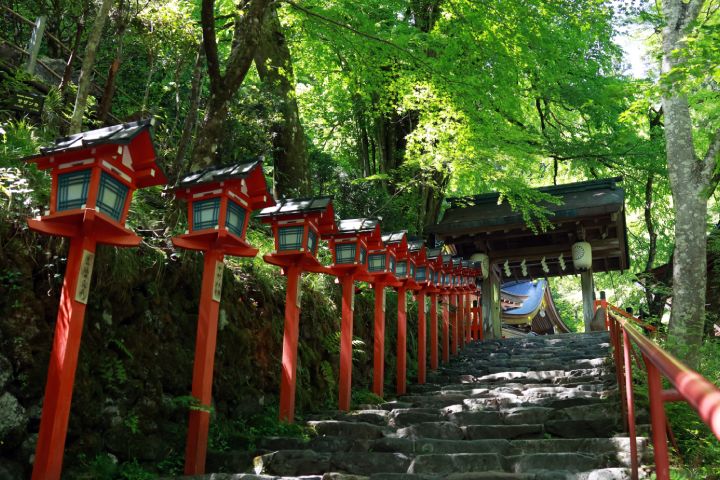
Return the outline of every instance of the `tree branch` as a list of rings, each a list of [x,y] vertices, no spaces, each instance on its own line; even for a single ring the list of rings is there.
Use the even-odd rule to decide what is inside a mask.
[[[684,14],[682,20],[682,28],[683,30],[688,27],[689,24],[695,21],[698,17],[705,0],[692,0],[688,5],[687,3],[684,10]]]
[[[215,28],[214,0],[202,0],[201,13],[201,21],[203,36],[203,43],[210,81],[210,88],[212,92],[221,91],[223,80],[220,70]]]
[[[400,51],[419,63],[427,66],[426,62],[421,59],[403,47],[392,42],[376,36],[358,30],[353,27],[322,15],[299,5],[293,1],[289,0],[285,0],[290,6],[310,16],[331,24],[337,27],[345,29],[355,34],[363,37],[389,46]]]
[[[720,181],[720,172],[716,172],[716,160],[720,152],[720,129],[717,129],[706,153],[703,160],[703,168],[711,178],[710,183],[710,192],[714,191]]]
[[[244,78],[252,62],[260,37],[260,33],[266,10],[271,2],[268,0],[253,0],[250,4],[248,11],[242,15],[237,17],[231,52],[228,58],[225,76],[225,88],[235,92]]]

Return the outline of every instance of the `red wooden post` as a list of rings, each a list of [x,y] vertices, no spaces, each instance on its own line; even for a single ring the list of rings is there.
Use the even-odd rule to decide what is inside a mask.
[[[294,422],[297,361],[301,300],[301,288],[300,281],[304,270],[319,273],[328,273],[328,270],[319,263],[316,257],[318,246],[318,234],[331,233],[336,228],[331,197],[317,197],[300,199],[283,199],[275,205],[264,209],[256,216],[265,223],[271,223],[275,241],[275,250],[263,257],[266,262],[281,267],[283,274],[287,277],[283,347],[281,370],[279,420],[289,423]]]
[[[643,355],[645,362],[648,379],[648,389],[650,408],[651,424],[651,428],[657,480],[669,480],[669,464],[667,443],[666,420],[662,396],[662,384],[660,375],[656,366]]]
[[[217,332],[217,327],[220,299],[217,289],[218,282],[222,282],[222,274],[224,254],[220,250],[209,250],[204,255],[204,262],[197,331],[192,386],[192,396],[199,401],[198,408],[191,408],[186,448],[185,474],[189,475],[200,474],[204,472],[212,395],[212,383]]]
[[[482,296],[478,296],[477,307],[478,332],[478,338],[480,341],[484,341],[484,332],[483,311],[481,297]]]
[[[41,426],[37,444],[32,476],[33,480],[59,479],[61,474],[64,448],[68,425],[74,381],[84,320],[86,303],[78,300],[78,282],[84,262],[88,271],[83,273],[83,282],[89,282],[92,271],[92,260],[82,260],[89,256],[94,256],[96,244],[94,237],[72,237],[70,246],[58,313],[55,333],[49,367],[41,420]],[[89,283],[81,288],[89,289]]]
[[[352,274],[339,277],[342,288],[342,314],[341,327],[339,389],[339,400],[338,409],[346,411],[350,410],[351,396],[352,364],[352,348],[353,326],[354,304],[354,280]]]
[[[458,351],[459,338],[458,333],[458,323],[457,296],[453,288],[449,297],[450,302],[448,307],[452,310],[450,313],[450,328],[452,337],[451,342],[451,351],[452,355],[457,355]]]
[[[429,326],[430,333],[430,370],[437,370],[438,366],[438,330],[437,293],[430,293],[430,328]]]
[[[374,361],[373,384],[373,393],[381,397],[384,397],[384,361],[385,319],[385,307],[386,303],[385,298],[386,292],[383,284],[377,284],[374,286],[375,292],[374,317]]]
[[[279,414],[280,420],[290,423],[294,421],[296,380],[300,311],[299,298],[299,286],[302,270],[297,264],[287,267],[286,273],[287,277],[285,317],[283,343],[281,384],[280,385],[280,399]]]
[[[182,179],[175,191],[176,198],[187,200],[189,232],[172,238],[175,247],[204,252],[203,276],[198,311],[198,322],[191,394],[199,406],[190,410],[185,456],[185,475],[195,475],[204,474],[209,428],[215,351],[216,347],[218,314],[221,298],[225,255],[253,257],[257,254],[257,249],[252,248],[245,239],[249,217],[253,209],[273,205],[274,201],[269,196],[260,161],[208,169],[192,173]]]
[[[398,290],[398,309],[397,332],[397,337],[396,368],[397,372],[396,385],[396,393],[399,395],[404,394],[406,390],[406,352],[407,324],[406,295],[407,289],[401,286]]]
[[[628,432],[630,444],[631,466],[631,470],[632,480],[638,480],[639,472],[638,473],[639,463],[637,452],[637,443],[634,404],[634,396],[632,374],[632,360],[630,356],[630,352],[631,346],[629,337],[623,328],[623,347],[624,361],[626,368],[625,382],[627,410],[628,414]]]
[[[442,358],[443,363],[448,363],[450,354],[450,315],[449,311],[450,309],[450,305],[449,301],[450,295],[448,294],[444,294],[443,297],[442,307],[443,333],[442,337],[443,341]]]
[[[424,384],[426,380],[426,323],[425,300],[425,295],[424,290],[417,294],[418,312],[418,384]]]
[[[458,348],[460,349],[464,348],[466,339],[465,326],[464,293],[460,290],[457,295],[457,315],[456,319],[457,335],[457,340]]]
[[[155,152],[150,133],[152,121],[144,120],[95,130],[57,139],[53,145],[41,149],[41,153],[22,160],[36,164],[39,170],[49,170],[52,176],[49,210],[44,216],[27,220],[30,229],[45,234],[70,238],[70,245],[55,329],[32,476],[34,480],[55,480],[60,479],[75,376],[84,320],[85,309],[88,299],[96,245],[100,243],[123,247],[138,246],[140,238],[124,226],[133,193],[138,188],[164,184],[167,179],[155,161]]]
[[[380,229],[378,221],[374,219],[361,218],[342,220],[338,222],[337,227],[334,231],[322,234],[323,238],[328,239],[333,253],[333,264],[327,271],[336,276],[342,287],[342,309],[340,348],[340,361],[338,403],[338,409],[346,411],[350,409],[352,380],[352,348],[354,304],[354,283],[356,278],[363,279],[368,275],[368,247],[381,241]]]
[[[467,327],[466,331],[467,335],[467,341],[468,343],[473,341],[474,318],[474,314],[472,310],[472,303],[471,298],[472,294],[468,293],[466,296],[466,304],[465,308],[466,316],[466,323]]]

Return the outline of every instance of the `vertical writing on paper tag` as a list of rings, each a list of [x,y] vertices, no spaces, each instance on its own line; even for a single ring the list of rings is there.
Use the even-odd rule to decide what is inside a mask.
[[[76,290],[75,300],[80,303],[87,304],[90,288],[90,284],[93,268],[95,254],[87,250],[83,250],[83,253]]]

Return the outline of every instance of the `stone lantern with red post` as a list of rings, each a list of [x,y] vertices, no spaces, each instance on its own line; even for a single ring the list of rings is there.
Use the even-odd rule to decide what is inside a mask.
[[[460,300],[461,286],[462,258],[457,257],[453,257],[452,262],[450,292],[450,306],[455,310],[451,314],[450,319],[451,323],[450,327],[452,332],[451,349],[453,355],[457,355],[462,345],[462,341],[461,326],[463,313],[462,308],[462,304]]]
[[[425,298],[427,289],[430,285],[431,273],[431,267],[428,263],[427,258],[427,249],[421,240],[409,241],[409,255],[415,265],[414,286],[415,296],[418,307],[418,383],[423,385],[426,380],[426,373],[427,327]]]
[[[406,383],[407,335],[407,291],[417,287],[414,278],[415,264],[410,254],[406,232],[402,231],[383,236],[383,240],[394,253],[396,258],[395,275],[398,281],[396,288],[398,296],[397,319],[396,371],[396,393],[400,395],[406,392]]]
[[[338,408],[345,411],[349,410],[351,397],[352,357],[352,344],[354,305],[354,285],[355,279],[367,274],[367,259],[368,245],[376,245],[380,237],[380,228],[377,219],[361,218],[342,220],[337,225],[337,230],[321,237],[328,240],[333,254],[333,263],[327,271],[336,276],[342,287],[342,315],[341,326],[339,395]]]
[[[437,298],[440,291],[438,287],[441,280],[440,270],[442,265],[442,256],[439,248],[435,248],[426,250],[427,268],[427,286],[425,290],[429,298],[430,304],[429,334],[430,352],[430,369],[435,371],[438,367],[438,331]]]
[[[199,309],[192,386],[192,395],[199,404],[198,408],[191,409],[186,447],[185,474],[195,475],[204,473],[212,396],[212,383],[219,308],[221,297],[225,255],[251,257],[257,255],[257,249],[250,246],[246,240],[246,231],[250,216],[253,210],[275,204],[268,192],[261,161],[248,163],[209,168],[189,174],[181,180],[175,192],[177,198],[187,201],[189,232],[171,239],[176,247],[204,252],[204,264]]]
[[[470,306],[470,299],[472,290],[471,281],[471,261],[463,259],[461,262],[461,283],[459,300],[460,300],[462,316],[461,321],[461,333],[462,343],[465,344],[469,343],[472,339],[471,334],[471,328],[472,316]]]
[[[472,326],[471,331],[472,340],[482,340],[481,335],[481,321],[480,290],[480,286],[477,279],[482,275],[482,263],[477,261],[471,261],[471,284],[472,288],[471,297]]]
[[[452,256],[447,254],[443,254],[438,257],[439,263],[439,282],[438,287],[442,309],[442,359],[443,363],[449,362],[451,348],[450,335],[450,295],[452,283],[452,273],[453,267]]]
[[[303,272],[329,273],[326,267],[322,266],[316,258],[320,236],[335,232],[336,228],[331,197],[319,197],[303,199],[286,199],[279,201],[276,205],[263,209],[257,216],[265,223],[271,224],[275,240],[275,251],[263,257],[265,261],[282,268],[282,272],[287,278],[280,395],[279,417],[281,421],[292,423],[294,420],[298,342],[301,301],[300,279]]]
[[[388,237],[383,237],[368,244],[368,273],[357,277],[357,279],[369,283],[374,291],[374,347],[372,392],[381,397],[384,396],[384,359],[386,299],[386,287],[398,287],[400,283],[395,276],[396,259],[393,245],[389,246],[382,240]]]
[[[41,153],[24,159],[42,170],[50,170],[52,180],[49,210],[41,217],[28,220],[29,228],[40,233],[71,238],[47,379],[38,440],[35,455],[32,478],[36,480],[54,480],[60,478],[75,374],[97,243],[122,247],[137,246],[142,240],[125,226],[133,193],[136,189],[164,184],[168,181],[156,162],[156,155],[150,131],[152,120],[144,120],[85,132],[57,139],[54,145],[41,149]]]

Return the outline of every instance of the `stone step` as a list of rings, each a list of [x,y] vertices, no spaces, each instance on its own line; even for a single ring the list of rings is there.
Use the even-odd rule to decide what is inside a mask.
[[[383,473],[373,474],[369,476],[348,474],[337,472],[328,472],[321,475],[291,476],[260,475],[246,473],[236,474],[218,473],[186,477],[176,477],[186,480],[430,480],[441,478],[448,480],[631,480],[630,470],[623,468],[605,468],[582,472],[572,472],[553,470],[543,470],[530,473],[514,473],[498,471],[494,471],[459,473],[452,473],[444,476],[400,473]],[[640,471],[640,479],[650,478],[649,473],[645,471]]]
[[[353,422],[337,420],[325,420],[323,421],[311,421],[306,423],[320,436],[341,436],[356,439],[371,439],[383,437],[387,429],[380,426],[365,422]]]
[[[261,454],[254,459],[255,475],[243,474],[211,479],[306,480],[416,480],[435,479],[472,480],[630,480],[629,438],[622,436],[622,421],[607,332],[520,338],[469,344],[448,364],[427,375],[428,384],[408,386],[408,394],[379,405],[366,405],[353,412],[333,411],[314,416],[308,423],[317,435],[309,440],[274,438],[257,443]],[[650,463],[651,452],[647,438],[638,438],[638,450],[641,464]],[[647,412],[639,410],[639,424],[647,421]],[[647,478],[650,472],[642,470],[641,478]]]
[[[560,438],[523,439],[512,440],[502,439],[454,440],[446,439],[385,437],[373,440],[363,439],[350,439],[343,437],[326,436],[313,438],[309,441],[295,438],[285,438],[265,439],[259,444],[260,448],[268,450],[268,446],[283,445],[286,450],[298,450],[309,449],[318,452],[332,453],[341,452],[398,452],[406,455],[452,453],[490,453],[503,454],[562,453],[614,454],[621,460],[627,457],[630,441],[628,437],[573,438],[566,439]],[[638,437],[637,441],[638,451],[642,458],[648,458],[650,451],[648,437]]]

